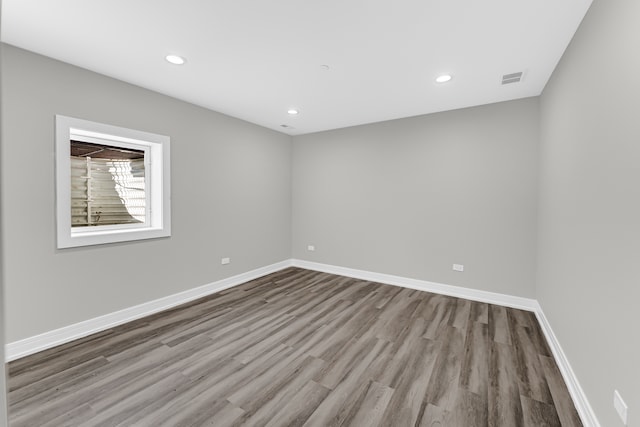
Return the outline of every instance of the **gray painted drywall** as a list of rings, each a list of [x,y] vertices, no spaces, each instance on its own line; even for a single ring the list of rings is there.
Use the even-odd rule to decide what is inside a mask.
[[[539,110],[537,97],[521,100],[293,137],[293,231],[292,250],[294,258],[525,297],[534,297]],[[464,264],[464,273],[452,272],[452,263]],[[316,252],[306,251],[309,244],[315,245]]]
[[[291,174],[291,137],[183,102],[101,75],[19,49],[4,44],[2,71],[3,126],[2,131],[2,177],[3,233],[7,327],[7,341],[11,342],[166,296],[290,258]],[[54,114],[59,114],[171,136],[172,234],[171,238],[61,250],[56,250],[54,207]],[[221,266],[221,257],[231,257],[231,265]]]
[[[5,337],[5,316],[4,293],[3,247],[2,242],[3,231],[0,225],[0,362],[2,368],[0,371],[0,427],[7,426],[7,400],[6,375],[7,371],[5,363],[4,349]],[[0,130],[2,127],[2,106],[0,102]],[[0,0],[0,24],[2,21],[1,17],[2,13],[2,0]],[[0,224],[2,223],[2,204],[0,204]],[[0,70],[2,66],[2,51],[0,48]],[[2,145],[0,142],[0,160],[3,154],[2,149]],[[0,84],[0,99],[2,99],[2,88]],[[0,188],[2,188],[2,177],[0,173]],[[0,133],[0,141],[2,136]]]
[[[637,267],[640,249],[640,1],[595,0],[541,96],[541,152],[537,297],[602,425],[612,427],[622,425],[613,407],[613,391],[617,388],[630,407],[630,426],[640,426],[640,337],[638,330],[640,323],[640,271]]]

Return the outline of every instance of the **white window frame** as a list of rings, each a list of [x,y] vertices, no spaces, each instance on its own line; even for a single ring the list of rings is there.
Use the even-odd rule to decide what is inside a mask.
[[[166,237],[171,236],[170,169],[170,138],[166,136],[59,115],[56,115],[56,139],[55,143],[56,157],[56,200],[57,248],[67,248],[137,240]],[[145,189],[147,200],[146,211],[146,223],[82,227],[71,227],[71,186],[70,143],[71,139],[111,146],[141,150],[145,150]]]

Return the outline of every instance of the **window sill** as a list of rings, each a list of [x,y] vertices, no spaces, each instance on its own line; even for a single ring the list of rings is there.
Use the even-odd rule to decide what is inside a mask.
[[[63,248],[77,247],[112,243],[130,241],[143,240],[156,238],[169,237],[171,234],[170,228],[158,228],[147,227],[143,228],[136,228],[112,230],[94,231],[82,231],[72,232],[70,236],[62,238],[59,242],[58,247]]]

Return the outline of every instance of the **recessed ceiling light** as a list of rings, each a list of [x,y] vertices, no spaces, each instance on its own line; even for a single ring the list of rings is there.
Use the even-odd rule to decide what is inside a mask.
[[[452,78],[452,76],[448,74],[444,74],[437,77],[436,80],[437,83],[445,83],[451,80]]]
[[[185,59],[183,57],[176,55],[170,54],[165,57],[166,60],[171,63],[175,65],[181,65],[185,63]]]
[[[290,115],[295,115],[299,114],[299,111],[296,109],[292,109],[294,108],[290,109],[286,112]]]

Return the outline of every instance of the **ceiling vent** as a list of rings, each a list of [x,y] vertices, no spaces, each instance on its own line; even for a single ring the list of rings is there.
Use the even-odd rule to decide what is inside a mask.
[[[514,73],[508,74],[502,76],[502,85],[506,85],[507,84],[520,82],[522,78],[523,74],[523,72],[518,72]]]

